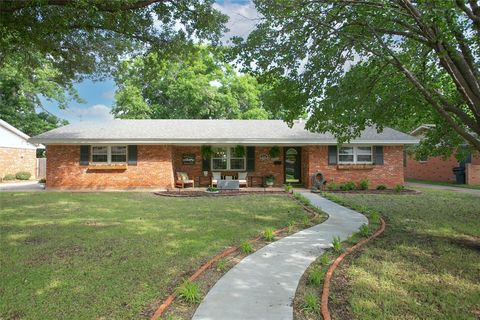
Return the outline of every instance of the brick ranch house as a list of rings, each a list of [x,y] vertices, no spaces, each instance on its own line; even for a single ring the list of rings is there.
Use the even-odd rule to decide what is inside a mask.
[[[470,155],[463,161],[458,161],[454,153],[449,159],[444,159],[441,157],[431,157],[420,159],[416,159],[415,154],[411,153],[406,155],[406,159],[405,178],[410,179],[425,180],[441,182],[455,182],[456,178],[452,170],[457,167],[463,168],[465,175],[464,184],[480,184],[480,156],[478,153],[474,155]],[[430,130],[434,125],[424,124],[410,132],[411,135],[421,140],[429,129]]]
[[[38,164],[36,156],[37,148],[43,148],[43,146],[34,144],[29,142],[29,136],[6,122],[0,119],[0,180],[6,176],[4,175],[14,175],[19,172],[29,172],[32,178],[35,178],[37,174]]]
[[[350,143],[339,147],[335,138],[330,134],[312,133],[304,129],[304,123],[296,121],[291,129],[284,121],[275,120],[114,120],[103,123],[78,123],[59,128],[34,137],[30,141],[47,145],[47,168],[46,187],[50,189],[114,189],[145,188],[168,189],[175,185],[176,172],[186,172],[199,186],[209,185],[212,172],[221,172],[222,176],[234,176],[240,172],[247,172],[248,186],[262,186],[266,175],[275,175],[275,186],[282,186],[285,182],[311,187],[313,175],[322,171],[326,180],[340,183],[352,180],[356,182],[365,178],[369,179],[372,188],[382,183],[389,187],[404,183],[403,149],[405,145],[417,143],[417,139],[387,127],[381,134],[372,128],[366,129],[361,136]],[[202,146],[211,149],[211,155],[206,160],[202,154]],[[238,146],[243,146],[244,155],[236,153]],[[277,150],[278,156],[270,157],[272,147]]]

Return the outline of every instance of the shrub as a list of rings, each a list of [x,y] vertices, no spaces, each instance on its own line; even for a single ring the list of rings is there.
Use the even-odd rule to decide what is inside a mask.
[[[370,231],[369,225],[365,224],[364,224],[360,227],[359,232],[360,234],[365,237],[369,235]]]
[[[331,191],[336,190],[340,189],[339,188],[339,187],[336,183],[332,181],[333,182],[329,182],[327,185],[327,190]]]
[[[293,189],[292,185],[288,184],[287,183],[284,187],[284,191],[288,193],[290,193],[294,190]]]
[[[267,241],[273,241],[274,239],[274,230],[271,228],[265,228],[263,232],[263,238]]]
[[[216,264],[216,268],[218,271],[222,271],[222,272],[226,269],[226,265],[227,261],[225,258],[222,258],[218,260]]]
[[[360,181],[358,184],[358,189],[361,190],[368,190],[369,188],[370,183],[369,182],[367,178],[365,178],[361,180]]]
[[[395,185],[395,189],[394,187],[395,192],[400,192],[404,190],[404,186],[400,184]]]
[[[342,244],[339,236],[335,236],[333,237],[332,246],[335,252],[341,252],[342,250],[343,245]]]
[[[240,247],[241,251],[245,254],[249,254],[253,252],[253,249],[251,243],[247,241],[245,241],[241,243]]]
[[[17,177],[13,174],[6,174],[3,179],[3,180],[8,181],[17,179],[15,178]]]
[[[309,284],[319,286],[323,278],[324,274],[324,272],[319,268],[313,268],[315,269],[311,270],[308,276],[308,282]]]
[[[280,156],[280,152],[281,152],[279,147],[277,146],[272,146],[270,150],[269,151],[269,156],[273,159],[278,158]]]
[[[22,180],[29,180],[31,176],[31,173],[22,171],[21,172],[17,172],[15,176],[17,178],[15,179]]]
[[[38,183],[39,182],[40,183],[46,183],[46,179],[45,178],[39,179]]]
[[[301,306],[301,310],[306,312],[313,313],[319,313],[320,309],[320,306],[315,295],[311,293],[307,293],[304,298],[304,302]]]
[[[355,190],[356,186],[354,182],[353,181],[349,181],[340,185],[340,190],[344,191],[348,191]]]
[[[181,285],[181,286],[177,288],[177,293],[180,298],[186,302],[192,304],[196,303],[200,301],[200,289],[198,285],[188,280]]]
[[[385,190],[388,188],[383,184],[379,184],[381,185],[378,185],[376,189],[379,190]]]
[[[207,187],[207,192],[217,192],[218,190],[218,188],[211,186]]]

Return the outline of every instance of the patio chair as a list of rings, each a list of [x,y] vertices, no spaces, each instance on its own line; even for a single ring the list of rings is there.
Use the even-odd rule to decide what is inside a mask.
[[[212,172],[212,186],[217,186],[217,181],[221,180],[221,173],[219,172]]]
[[[186,185],[190,185],[191,184],[193,188],[194,186],[194,180],[190,179],[189,178],[187,173],[185,172],[177,172],[177,178],[175,184],[176,187],[181,188],[185,188]]]
[[[238,175],[238,179],[240,187],[245,186],[243,187],[248,187],[247,178],[247,172],[239,172]]]

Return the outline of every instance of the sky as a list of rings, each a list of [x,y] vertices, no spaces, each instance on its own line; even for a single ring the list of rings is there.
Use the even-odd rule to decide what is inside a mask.
[[[75,86],[80,96],[86,103],[71,102],[68,108],[63,110],[59,109],[56,103],[42,99],[43,106],[46,110],[60,118],[65,119],[72,123],[83,121],[103,121],[114,118],[110,112],[114,102],[115,82],[111,79],[105,79],[107,80],[94,82],[90,80],[86,80],[80,83],[76,83]],[[245,37],[253,30],[259,16],[254,4],[249,0],[219,0],[215,3],[214,7],[230,17],[226,27],[231,30],[224,34],[222,41],[227,44],[232,36],[240,36]]]

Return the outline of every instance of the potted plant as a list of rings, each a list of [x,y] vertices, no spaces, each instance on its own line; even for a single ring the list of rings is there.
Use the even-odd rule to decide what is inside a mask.
[[[209,176],[208,175],[208,171],[203,171],[204,178],[205,177]]]
[[[265,183],[267,187],[272,187],[274,184],[275,180],[275,176],[273,175],[269,175],[265,177]]]
[[[273,161],[278,160],[280,155],[280,148],[277,146],[272,146],[269,151],[269,155]]]
[[[206,189],[207,194],[208,193],[211,193],[215,194],[220,192],[219,191],[216,187],[210,186]]]

